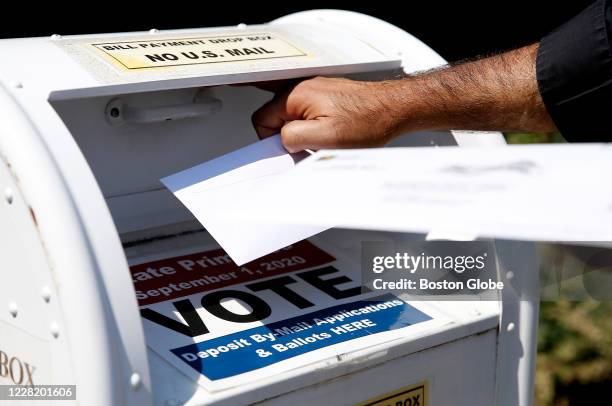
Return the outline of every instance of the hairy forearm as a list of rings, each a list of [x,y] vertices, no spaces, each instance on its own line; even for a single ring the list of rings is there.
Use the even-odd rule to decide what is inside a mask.
[[[253,122],[260,137],[267,137],[280,131],[283,144],[291,152],[307,149],[375,147],[384,145],[396,136],[410,132],[426,130],[460,130],[546,132],[555,131],[555,126],[548,114],[539,93],[536,72],[537,44],[487,58],[441,68],[395,80],[383,81],[357,81],[339,78],[318,77],[300,82],[276,94],[274,98],[254,113]]]
[[[555,126],[548,114],[538,91],[535,63],[537,43],[512,51],[486,58],[443,68],[421,74],[414,75],[398,81],[385,82],[382,86],[385,97],[381,98],[390,114],[394,116],[397,123],[396,132],[400,133],[423,130],[483,130],[545,132],[555,131]]]

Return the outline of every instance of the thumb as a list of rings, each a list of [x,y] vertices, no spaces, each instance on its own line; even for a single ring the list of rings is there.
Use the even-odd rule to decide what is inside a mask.
[[[280,95],[275,95],[272,100],[269,101],[255,112],[252,117],[252,122],[257,133],[260,139],[264,139],[277,133],[283,126],[287,122],[300,117],[293,116],[288,110],[287,105],[288,93]]]
[[[328,119],[320,118],[321,119],[301,120],[293,120],[284,125],[281,130],[281,139],[283,144],[288,151],[292,153],[308,149],[313,149],[334,148],[334,129]]]

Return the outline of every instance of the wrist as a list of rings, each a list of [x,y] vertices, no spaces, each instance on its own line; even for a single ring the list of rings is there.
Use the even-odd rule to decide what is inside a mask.
[[[419,76],[411,76],[401,79],[378,82],[377,91],[377,98],[381,105],[381,117],[384,117],[384,125],[389,128],[390,140],[402,134],[419,131],[435,129],[436,125],[435,120],[437,116],[434,110],[426,107],[426,95],[421,88],[424,84],[420,83],[423,78]]]
[[[367,97],[364,95],[362,100],[368,100],[370,105],[369,110],[373,121],[371,130],[379,134],[388,142],[402,133],[402,129],[404,125],[403,113],[399,101],[402,92],[397,89],[400,81],[396,80],[388,80],[386,81],[367,82],[369,87]]]

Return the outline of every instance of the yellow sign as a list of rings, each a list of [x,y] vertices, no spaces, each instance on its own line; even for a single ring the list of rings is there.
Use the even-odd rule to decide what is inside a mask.
[[[151,40],[144,39],[121,42],[93,43],[89,44],[118,66],[126,70],[135,70],[162,67],[232,62],[265,59],[281,58],[305,56],[306,54],[282,39],[272,34],[266,33],[252,33],[252,34],[159,39]]]
[[[427,406],[427,383],[424,382],[417,385],[402,388],[393,392],[392,392],[369,400],[354,406]]]

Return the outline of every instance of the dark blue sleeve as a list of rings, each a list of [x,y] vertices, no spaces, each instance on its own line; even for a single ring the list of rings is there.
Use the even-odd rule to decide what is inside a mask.
[[[543,38],[540,42],[536,61],[538,86],[545,105],[552,119],[563,136],[570,142],[612,142],[612,61],[610,40],[612,36],[610,29],[612,13],[607,0],[600,0],[595,2],[578,15]]]

